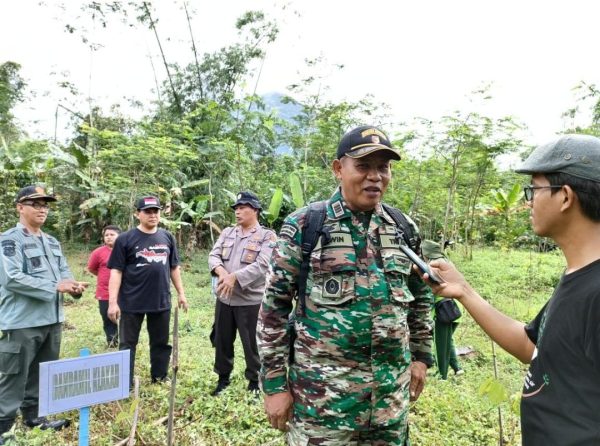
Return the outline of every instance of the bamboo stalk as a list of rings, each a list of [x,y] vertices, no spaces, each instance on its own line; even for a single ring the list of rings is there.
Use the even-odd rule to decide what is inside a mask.
[[[174,446],[174,412],[176,389],[178,365],[178,304],[175,308],[173,326],[173,341],[172,364],[172,378],[169,401],[168,429],[167,446]]]
[[[498,413],[499,433],[499,446],[504,446],[503,431],[503,424],[502,413],[499,405],[497,409]],[[497,362],[496,354],[495,345],[494,341],[492,341],[492,352],[493,358],[494,376],[496,380],[498,379]]]
[[[139,412],[139,388],[140,384],[139,377],[135,375],[134,382],[134,401],[137,401],[136,408],[135,407],[132,423],[132,425],[127,445],[130,446],[135,446],[135,437],[136,431]]]

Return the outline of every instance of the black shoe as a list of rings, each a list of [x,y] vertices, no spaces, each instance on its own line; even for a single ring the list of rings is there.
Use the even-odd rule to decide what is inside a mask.
[[[247,387],[247,389],[255,398],[259,398],[260,397],[261,391],[258,382],[254,381],[250,381]]]
[[[45,417],[38,417],[36,418],[24,419],[24,423],[27,427],[31,428],[38,427],[43,430],[51,429],[57,431],[67,427],[70,425],[70,420],[63,419],[53,420],[49,420]]]
[[[162,377],[152,377],[151,381],[153,385],[154,384],[168,384],[171,382],[170,378],[166,375]]]
[[[107,341],[107,347],[110,348],[118,348],[119,344],[119,341],[117,339],[113,339],[109,341]]]
[[[230,382],[228,381],[222,381],[220,380],[217,385],[217,386],[213,392],[211,392],[211,396],[217,396],[227,388],[230,384]]]

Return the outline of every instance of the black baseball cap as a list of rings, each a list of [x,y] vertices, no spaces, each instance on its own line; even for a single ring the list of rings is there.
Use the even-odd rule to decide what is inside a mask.
[[[55,202],[58,200],[52,195],[47,194],[44,188],[40,186],[35,185],[32,185],[21,188],[17,194],[15,201],[16,203],[20,203],[27,200],[35,200],[42,199],[48,202]]]
[[[337,159],[341,159],[344,155],[353,158],[361,158],[377,151],[384,150],[389,153],[391,159],[397,160],[401,159],[400,155],[397,150],[393,148],[386,134],[378,128],[373,126],[364,125],[353,129],[343,135],[338,146],[337,153]]]
[[[261,203],[258,198],[254,193],[247,191],[242,191],[237,194],[236,198],[236,202],[230,207],[234,210],[236,206],[240,204],[248,204],[256,209],[262,209]]]
[[[136,203],[136,209],[138,210],[142,210],[151,208],[162,209],[162,207],[158,198],[153,196],[145,196],[140,198],[139,198]]]

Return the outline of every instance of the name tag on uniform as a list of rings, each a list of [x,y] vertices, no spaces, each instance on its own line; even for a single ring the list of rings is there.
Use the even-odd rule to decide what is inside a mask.
[[[342,232],[330,232],[330,238],[328,244],[323,247],[327,249],[344,248],[354,248],[352,237],[350,233]],[[323,248],[321,244],[321,237],[319,237],[316,245],[313,251],[317,251]]]
[[[381,244],[381,248],[385,249],[388,248],[398,248],[399,250],[399,241],[396,235],[382,234],[380,236]]]

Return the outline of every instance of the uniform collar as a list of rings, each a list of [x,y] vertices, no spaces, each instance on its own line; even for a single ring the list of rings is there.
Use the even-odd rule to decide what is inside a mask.
[[[31,237],[36,236],[30,232],[27,228],[26,226],[19,222],[17,222],[16,227],[21,230],[21,231],[24,235],[28,237]],[[38,235],[42,236],[44,234],[43,231],[40,230],[40,234]]]
[[[328,209],[327,207],[328,218],[331,220],[339,220],[352,217],[352,212],[348,207],[341,192],[341,188],[339,186],[329,200]],[[394,224],[394,221],[384,209],[380,202],[375,207],[372,214],[379,216],[387,223]]]
[[[258,223],[255,224],[245,236],[246,237],[247,237],[256,233],[256,231],[260,228],[260,224]],[[236,232],[238,232],[240,236],[240,237],[244,237],[243,232],[243,227],[242,229],[241,225],[236,225]]]

